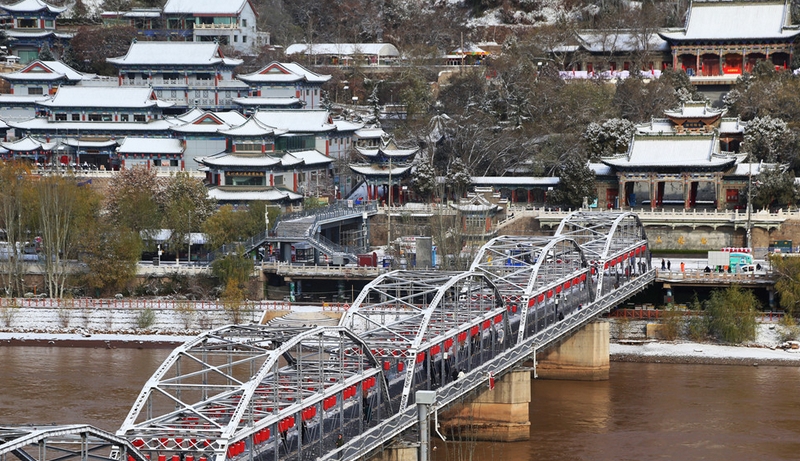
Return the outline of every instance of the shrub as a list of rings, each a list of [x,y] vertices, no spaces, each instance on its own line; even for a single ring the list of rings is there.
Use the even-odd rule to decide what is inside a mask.
[[[19,307],[14,300],[11,303],[7,305],[0,308],[0,317],[2,320],[5,327],[10,327],[18,311]]]
[[[683,312],[675,308],[674,304],[669,304],[662,312],[661,332],[664,340],[675,341],[680,335],[683,324],[683,319],[684,315]]]
[[[149,308],[144,308],[136,317],[136,324],[138,329],[146,329],[151,327],[155,322],[155,312]]]
[[[780,341],[784,342],[789,341],[797,340],[800,335],[800,326],[797,325],[792,315],[784,315],[781,319],[777,327],[777,330]]]
[[[705,303],[709,326],[709,331],[715,338],[728,343],[738,343],[755,339],[756,333],[756,321],[755,317],[759,303],[752,291],[744,290],[735,284],[724,290],[713,290],[710,297]]]

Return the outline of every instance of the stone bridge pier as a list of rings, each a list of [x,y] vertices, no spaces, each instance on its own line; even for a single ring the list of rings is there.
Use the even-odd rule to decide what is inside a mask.
[[[591,381],[609,379],[609,325],[607,321],[596,321],[587,325],[568,339],[538,354],[535,370],[527,367],[511,371],[496,381],[494,389],[485,388],[473,399],[456,405],[440,414],[441,432],[449,439],[477,441],[487,441],[510,442],[530,439],[529,407],[531,400],[531,379],[535,373],[538,379],[584,380]]]
[[[609,376],[609,344],[610,340],[609,323],[604,320],[597,320],[590,323],[569,338],[557,345],[537,354],[537,362],[536,371],[538,379],[553,379],[594,381],[607,380]]]

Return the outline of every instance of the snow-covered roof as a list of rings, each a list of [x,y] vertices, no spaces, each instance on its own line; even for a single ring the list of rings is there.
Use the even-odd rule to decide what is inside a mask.
[[[37,60],[28,64],[24,68],[14,72],[0,74],[0,78],[8,80],[57,80],[63,78],[70,81],[74,81],[89,80],[97,78],[97,74],[85,74],[77,71],[64,63],[60,61],[41,61]]]
[[[270,168],[274,166],[289,167],[304,165],[309,166],[319,166],[329,164],[334,160],[315,150],[308,150],[289,153],[273,155],[269,154],[247,155],[235,154],[224,152],[204,157],[196,158],[197,162],[207,166],[224,167]]]
[[[788,2],[777,2],[773,1],[757,2],[734,1],[696,2],[690,4],[685,28],[681,30],[662,32],[661,36],[668,40],[681,41],[749,39],[756,40],[779,39],[788,39],[797,35],[800,31],[795,27],[791,27],[791,15]]]
[[[53,98],[49,95],[22,95],[0,94],[0,107],[6,108],[10,106],[23,105],[32,105],[39,102]]]
[[[522,186],[555,186],[559,184],[561,178],[555,177],[506,176],[482,176],[478,177],[472,177],[472,184],[478,186],[507,186],[511,185]]]
[[[168,0],[164,6],[163,10],[164,14],[185,14],[208,15],[236,15],[240,13],[248,3],[248,0]]]
[[[337,120],[333,120],[333,123],[336,127],[337,132],[346,132],[351,131],[355,133],[364,128],[364,123],[339,119]]]
[[[295,54],[316,55],[352,56],[355,55],[377,55],[387,57],[400,57],[399,51],[394,45],[387,43],[315,43],[313,44],[292,44],[286,48],[285,53],[287,56]]]
[[[242,98],[234,98],[233,102],[242,106],[253,107],[267,106],[272,107],[300,106],[302,103],[298,98],[294,97],[244,97]]]
[[[363,164],[350,164],[349,166],[351,170],[358,174],[361,174],[367,176],[384,176],[388,177],[390,174],[393,176],[398,176],[406,173],[410,171],[411,167],[410,165],[406,166],[394,166],[391,168],[391,172],[387,165]]]
[[[172,138],[153,138],[127,137],[120,145],[117,149],[118,154],[181,154],[185,151],[181,140]]]
[[[69,146],[78,148],[83,147],[110,147],[118,145],[118,142],[115,140],[99,141],[83,141],[78,139],[72,138],[68,138],[64,140],[63,139],[62,143]]]
[[[637,132],[644,134],[667,134],[675,132],[675,124],[671,120],[664,118],[654,118],[648,123],[636,125]]]
[[[324,75],[318,74],[294,62],[288,63],[272,62],[259,70],[248,74],[242,74],[236,75],[239,79],[249,83],[288,83],[302,81],[321,84],[326,82],[331,79],[331,75]]]
[[[747,125],[747,122],[743,122],[737,117],[735,118],[723,118],[720,123],[719,130],[720,134],[739,133],[743,133]]]
[[[733,166],[736,160],[735,155],[721,154],[717,152],[718,143],[716,135],[702,135],[698,134],[689,136],[635,136],[626,154],[618,156],[601,158],[601,162],[616,168],[656,168],[660,167],[673,168],[689,168],[693,167],[710,168],[720,168],[726,166]]]
[[[609,30],[605,31],[583,31],[576,33],[577,37],[584,49],[593,53],[624,52],[630,52],[646,50],[657,51],[665,51],[669,49],[668,43],[657,34],[653,33],[649,34],[643,34],[628,30]]]
[[[324,110],[272,110],[268,111],[258,111],[252,116],[265,125],[280,129],[292,133],[313,133],[331,131],[335,129],[335,125],[329,122],[330,117],[328,111]]]
[[[288,154],[302,160],[305,165],[319,165],[330,164],[333,160],[333,159],[316,150],[307,150],[303,151],[295,151]]]
[[[6,35],[11,38],[23,39],[53,37],[64,39],[70,39],[75,35],[71,33],[57,32],[50,30],[40,30],[36,29],[32,30],[14,29],[5,30]]]
[[[0,142],[0,146],[10,151],[25,152],[37,150],[49,151],[53,149],[58,143],[48,143],[39,141],[29,136],[23,137],[25,138],[10,142]]]
[[[755,162],[751,163],[746,163],[742,162],[737,164],[735,170],[725,176],[736,176],[745,177],[751,175],[755,176],[761,174],[763,171],[772,169],[779,166],[778,164],[772,163]]]
[[[169,107],[174,106],[173,102],[157,100],[155,93],[151,87],[99,87],[77,86],[61,86],[52,100],[43,101],[38,104],[48,107],[57,107],[72,108],[85,107],[108,108],[128,108]]]
[[[121,57],[107,58],[106,61],[115,65],[170,65],[174,66],[187,65],[211,65],[222,64],[232,66],[236,66],[242,63],[242,59],[225,58],[221,52],[218,44],[210,42],[136,42],[132,43],[126,55]]]
[[[713,108],[707,101],[692,101],[683,103],[680,108],[672,110],[665,110],[664,112],[668,117],[679,118],[716,118],[721,116],[727,109],[723,109]]]
[[[145,122],[83,122],[61,121],[50,121],[44,118],[38,117],[27,120],[17,122],[9,121],[9,126],[23,130],[30,130],[45,131],[53,133],[59,130],[79,130],[88,132],[103,133],[138,132],[156,132],[168,130],[172,125],[167,121],[162,119]]]
[[[263,190],[236,190],[216,188],[210,188],[208,192],[209,197],[221,201],[265,201],[272,202],[284,200],[300,200],[304,196],[285,189],[271,188]]]
[[[407,158],[413,156],[419,151],[418,147],[403,149],[399,148],[393,140],[390,140],[377,148],[368,148],[356,147],[357,151],[363,156],[373,158],[381,156],[395,158]]]
[[[382,128],[378,127],[364,127],[356,130],[355,135],[358,139],[380,139],[384,137],[386,133]]]
[[[220,133],[230,136],[235,136],[252,137],[272,135],[277,134],[274,128],[264,124],[252,116],[242,124],[224,131]]]
[[[611,176],[614,174],[613,169],[609,166],[605,164],[601,163],[591,163],[591,161],[588,165],[589,169],[593,171],[596,176]]]
[[[40,0],[23,0],[13,4],[0,5],[0,8],[10,12],[16,12],[20,13],[25,12],[32,12],[46,10],[52,13],[62,13],[68,8],[64,7],[57,7],[46,3]]]

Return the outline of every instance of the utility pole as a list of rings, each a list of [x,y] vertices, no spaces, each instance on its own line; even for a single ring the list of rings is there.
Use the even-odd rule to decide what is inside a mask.
[[[388,194],[387,213],[387,244],[391,254],[391,215],[392,193],[392,158],[393,157],[389,156],[389,174],[388,178],[389,184]]]
[[[751,201],[752,199],[752,189],[753,185],[752,180],[752,162],[750,156],[748,155],[748,177],[747,200],[747,213],[746,236],[746,247],[751,249],[752,239],[752,221],[751,223],[752,205]]]

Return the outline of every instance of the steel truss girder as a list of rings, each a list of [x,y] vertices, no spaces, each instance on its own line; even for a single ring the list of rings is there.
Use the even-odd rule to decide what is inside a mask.
[[[137,461],[146,461],[144,455],[140,452],[126,439],[88,425],[66,425],[62,426],[0,426],[0,459],[10,459],[5,455],[12,454],[18,458],[31,461],[85,461],[89,459],[101,461],[109,461],[123,459],[131,459]]]
[[[366,286],[342,318],[340,324],[359,333],[379,357],[393,356],[405,358],[405,376],[400,408],[405,408],[409,399],[415,372],[414,364],[418,353],[426,350],[432,345],[455,335],[461,329],[468,328],[504,311],[501,294],[485,274],[469,272],[415,271],[395,271],[381,276]]]
[[[597,259],[590,261],[599,273],[596,289],[596,297],[601,297],[604,285],[606,263],[613,258],[624,257],[632,248],[644,246],[646,249],[644,258],[650,263],[649,243],[647,239],[645,229],[638,215],[628,212],[595,212],[575,211],[564,218],[558,228],[555,234],[571,237],[580,243],[585,252],[593,255]]]
[[[145,385],[118,433],[137,444],[142,451],[202,453],[219,461],[223,461],[231,444],[251,437],[261,429],[274,427],[277,422],[306,408],[317,404],[327,395],[338,395],[346,388],[380,373],[377,361],[365,343],[349,330],[340,327],[282,328],[257,325],[231,325],[204,333],[175,349]],[[161,397],[174,406],[154,416],[152,406],[154,397]],[[359,354],[344,355],[346,350],[358,350]],[[192,366],[191,370],[182,370],[182,364]],[[382,382],[380,388],[386,393],[386,387]]]
[[[609,296],[595,300],[576,315],[569,320],[553,326],[525,339],[523,343],[512,348],[482,365],[464,377],[437,390],[436,409],[441,409],[460,400],[475,390],[486,386],[489,379],[488,372],[492,371],[496,379],[512,369],[517,364],[533,355],[544,347],[557,341],[562,337],[579,329],[627,298],[642,290],[655,279],[655,271],[651,269],[640,277],[623,286]],[[348,443],[340,450],[331,452],[320,458],[319,461],[354,460],[366,457],[374,450],[415,425],[418,420],[416,406],[408,406],[380,425],[367,431],[359,438]]]

